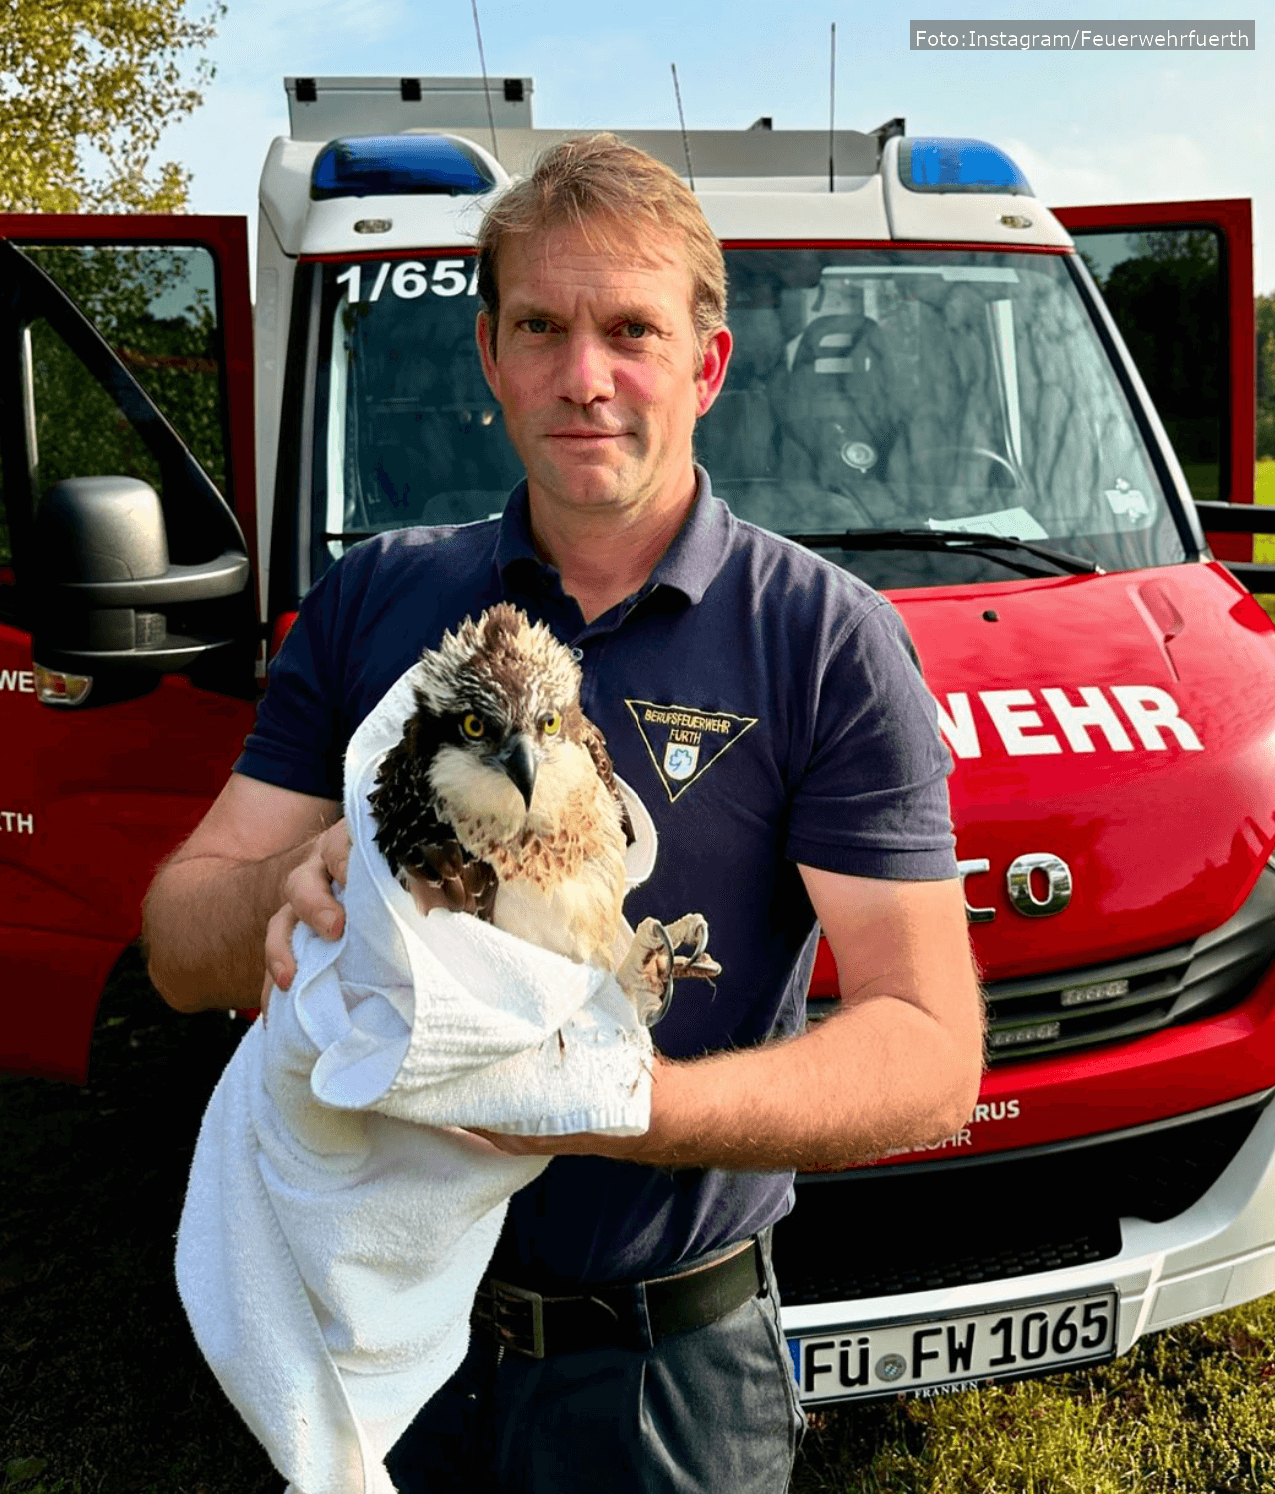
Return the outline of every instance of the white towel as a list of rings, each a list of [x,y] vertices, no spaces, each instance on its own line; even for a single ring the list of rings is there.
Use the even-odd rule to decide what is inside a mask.
[[[358,729],[347,752],[345,811],[352,838],[342,939],[330,943],[301,928],[294,943],[299,968],[290,990],[271,994],[268,1018],[246,1034],[210,1100],[196,1149],[177,1241],[176,1280],[195,1338],[225,1391],[297,1494],[393,1494],[382,1459],[418,1411],[465,1357],[472,1300],[498,1237],[509,1195],[541,1172],[548,1159],[509,1157],[459,1126],[539,1136],[582,1131],[640,1134],[649,1124],[651,1043],[612,975],[530,945],[467,915],[436,911],[423,918],[376,848],[367,798],[379,763],[415,706],[409,669]],[[649,874],[655,855],[654,828],[636,796],[626,793],[639,838],[628,859],[631,885]]]

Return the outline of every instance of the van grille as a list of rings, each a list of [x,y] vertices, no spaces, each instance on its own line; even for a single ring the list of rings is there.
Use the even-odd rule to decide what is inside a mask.
[[[1029,979],[993,983],[987,988],[989,1058],[992,1063],[1109,1043],[1157,1030],[1239,1004],[1275,958],[1275,871],[1266,868],[1236,915],[1189,944],[1100,966],[1083,967]]]
[[[1264,868],[1251,894],[1232,918],[1190,943],[1109,964],[1080,967],[1026,979],[993,983],[986,988],[988,1007],[988,1055],[990,1064],[1106,1044],[1152,1032],[1238,1005],[1275,959],[1275,870]],[[836,999],[811,999],[808,1014],[814,1021],[836,1008]]]
[[[1198,1201],[1234,1158],[1270,1099],[1270,1091],[1238,1104],[1137,1129],[1014,1153],[860,1169],[835,1176],[798,1175],[796,1208],[774,1227],[774,1258],[782,1302],[794,1305],[892,1295],[1019,1276],[1110,1258],[1121,1250],[1120,1217],[1137,1217],[1155,1223],[1176,1216]]]

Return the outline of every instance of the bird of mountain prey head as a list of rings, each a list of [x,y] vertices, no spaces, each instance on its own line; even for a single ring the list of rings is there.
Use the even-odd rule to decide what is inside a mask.
[[[534,624],[510,604],[500,604],[444,636],[437,649],[425,653],[413,672],[417,706],[407,721],[402,741],[385,757],[370,802],[378,826],[376,841],[396,874],[402,867],[438,881],[440,847],[446,847],[454,870],[456,842],[466,860],[484,855],[482,845],[507,845],[536,819],[554,815],[578,788],[583,774],[596,773],[614,793],[614,781],[601,736],[582,714],[579,704],[580,670],[568,651],[542,623]]]

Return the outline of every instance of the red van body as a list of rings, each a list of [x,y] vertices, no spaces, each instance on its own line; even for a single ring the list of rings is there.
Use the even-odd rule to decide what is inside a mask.
[[[1275,1290],[1275,635],[1259,601],[1269,569],[1254,565],[1252,533],[1272,528],[1253,506],[1254,372],[1251,230],[1247,201],[1058,210],[1056,217],[1082,250],[1113,234],[1162,248],[1170,234],[1211,233],[1223,319],[1213,487],[1190,487],[1125,343],[1085,272],[1068,268],[1177,517],[1184,553],[1167,564],[1031,569],[887,588],[914,639],[955,762],[951,797],[971,932],[991,1001],[991,1059],[976,1112],[953,1138],[845,1173],[799,1179],[799,1206],[775,1235],[788,1328],[801,1395],[811,1403],[935,1389],[1091,1360],[1125,1350],[1141,1332]],[[332,305],[367,308],[375,282],[391,300],[466,293],[470,245],[429,241],[335,251],[277,235],[270,251],[292,279],[290,291],[259,276],[255,358],[243,219],[0,216],[0,250],[16,289],[0,316],[7,354],[0,450],[10,540],[0,568],[0,919],[3,977],[0,1067],[83,1082],[101,994],[117,961],[138,936],[140,899],[159,861],[188,833],[220,788],[251,724],[263,665],[320,565],[356,536],[322,528],[305,455]],[[72,368],[105,396],[155,464],[174,566],[209,567],[220,551],[245,558],[247,586],[190,604],[187,624],[116,591],[136,617],[161,615],[171,653],[185,639],[194,664],[138,675],[138,643],[116,688],[109,659],[94,677],[83,641],[40,643],[49,585],[64,584],[40,502],[57,398],[49,370]],[[874,295],[885,328],[910,274],[963,283],[983,297],[993,329],[1011,316],[979,286],[1016,283],[1012,243],[935,233],[758,235],[721,182],[698,187],[745,287],[782,253],[808,256],[793,296]],[[201,254],[205,287],[183,312],[205,351],[149,352],[100,336],[67,294],[66,252]],[[148,377],[204,376],[221,421],[218,483],[186,451],[187,432],[147,394]],[[253,378],[268,381],[271,491],[257,493]],[[836,998],[835,969],[823,950],[811,989],[814,1015]],[[1060,237],[1021,249],[1021,260],[1076,261],[1076,249]],[[740,318],[761,324],[772,301],[744,292]],[[887,133],[872,148],[884,173],[904,146]],[[876,460],[865,437],[842,445],[843,464]],[[1106,493],[1118,513],[1142,497],[1128,482]],[[263,237],[275,231],[272,191],[263,178]],[[357,204],[364,221],[377,220],[376,197]]]

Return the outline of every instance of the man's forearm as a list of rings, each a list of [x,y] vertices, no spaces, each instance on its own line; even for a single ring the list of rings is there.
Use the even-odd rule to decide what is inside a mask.
[[[879,1157],[896,1147],[920,1146],[952,1134],[966,1121],[977,1100],[982,1061],[981,1028],[954,1034],[910,1002],[884,996],[849,1007],[794,1039],[683,1062],[658,1060],[654,1076],[650,1129],[640,1137],[568,1136],[553,1139],[490,1137],[503,1150],[521,1152],[594,1153],[659,1167],[773,1170],[789,1167],[831,1169]]]
[[[302,843],[259,861],[245,862],[210,855],[176,859],[161,869],[147,896],[143,914],[143,936],[152,981],[168,1003],[180,1011],[256,1007],[260,1001],[264,977],[263,951],[267,922],[284,900],[283,885],[287,875],[306,857],[314,838],[309,836]]]
[[[965,1122],[977,1100],[982,1048],[958,1038],[913,1004],[884,995],[839,1012],[796,1039],[684,1063],[661,1064],[653,1090],[651,1130],[635,1142],[635,1159],[659,1166],[745,1169],[834,1168],[879,1157],[896,1147],[919,1146],[951,1134]]]

